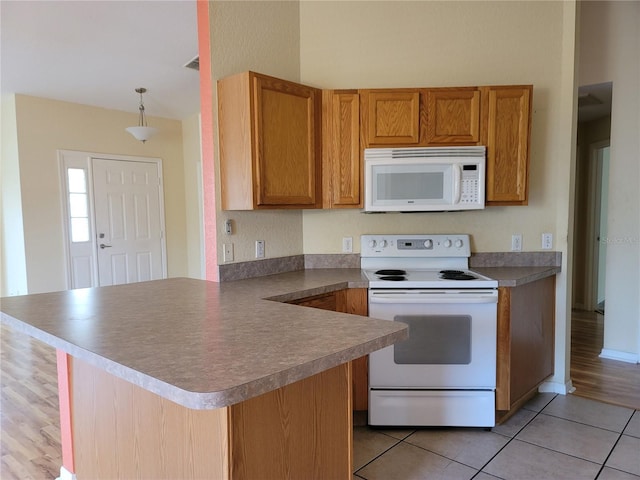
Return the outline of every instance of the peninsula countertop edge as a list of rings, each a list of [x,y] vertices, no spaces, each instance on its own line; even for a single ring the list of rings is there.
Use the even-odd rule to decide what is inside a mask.
[[[84,361],[167,399],[191,409],[215,409],[241,402],[358,358],[407,338],[407,326],[401,323],[292,305],[283,302],[346,288],[367,288],[367,283],[359,269],[307,270],[221,283],[185,278],[175,278],[108,287],[81,289],[3,298],[1,307],[3,323]]]

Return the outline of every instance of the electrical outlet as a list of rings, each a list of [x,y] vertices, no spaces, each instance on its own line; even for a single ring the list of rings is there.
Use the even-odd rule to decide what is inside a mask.
[[[265,244],[264,240],[257,240],[255,244],[255,257],[258,258],[264,258],[265,256]]]
[[[542,244],[541,246],[543,250],[551,250],[553,247],[553,234],[551,233],[543,233],[542,236]]]
[[[234,248],[232,243],[226,243],[228,244],[223,244],[223,261],[226,262],[230,262],[234,260]]]
[[[352,253],[353,251],[353,238],[351,237],[343,237],[342,242],[342,252],[345,253]]]
[[[523,241],[522,238],[522,234],[514,234],[512,235],[511,244],[511,251],[522,251],[522,245]]]

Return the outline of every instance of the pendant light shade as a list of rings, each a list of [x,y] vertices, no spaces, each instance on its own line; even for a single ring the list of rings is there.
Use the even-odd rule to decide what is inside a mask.
[[[134,89],[140,95],[139,114],[139,122],[138,126],[134,126],[126,128],[127,133],[128,132],[138,140],[144,143],[156,133],[157,133],[157,129],[147,125],[145,110],[142,96],[148,89],[142,87]]]

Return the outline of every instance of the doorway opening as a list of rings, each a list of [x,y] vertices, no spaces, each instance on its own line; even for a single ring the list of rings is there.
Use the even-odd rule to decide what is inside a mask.
[[[59,163],[63,200],[67,287],[72,289],[128,283],[166,278],[166,255],[162,171],[161,159],[153,158],[94,154],[85,152],[59,151]]]
[[[606,278],[605,274],[607,237],[606,229],[607,219],[608,177],[611,117],[612,82],[579,87],[578,124],[578,156],[576,164],[575,214],[574,223],[574,257],[572,307],[580,310],[605,312],[605,292]]]

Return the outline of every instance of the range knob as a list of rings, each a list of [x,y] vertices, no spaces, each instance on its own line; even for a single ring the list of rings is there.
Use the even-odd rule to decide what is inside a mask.
[[[424,247],[427,249],[432,249],[433,247],[433,241],[430,239],[426,239],[423,243]]]
[[[443,243],[444,247],[446,248],[450,248],[452,244],[451,240],[450,239],[446,239]]]
[[[461,239],[457,239],[459,240],[456,240],[454,244],[456,248],[462,248],[463,244],[463,241]]]
[[[371,248],[375,248],[377,244],[376,240],[372,239],[370,241],[369,239],[368,246]]]
[[[379,243],[379,247],[381,248],[385,248],[387,245],[387,241],[385,240],[381,240]]]

